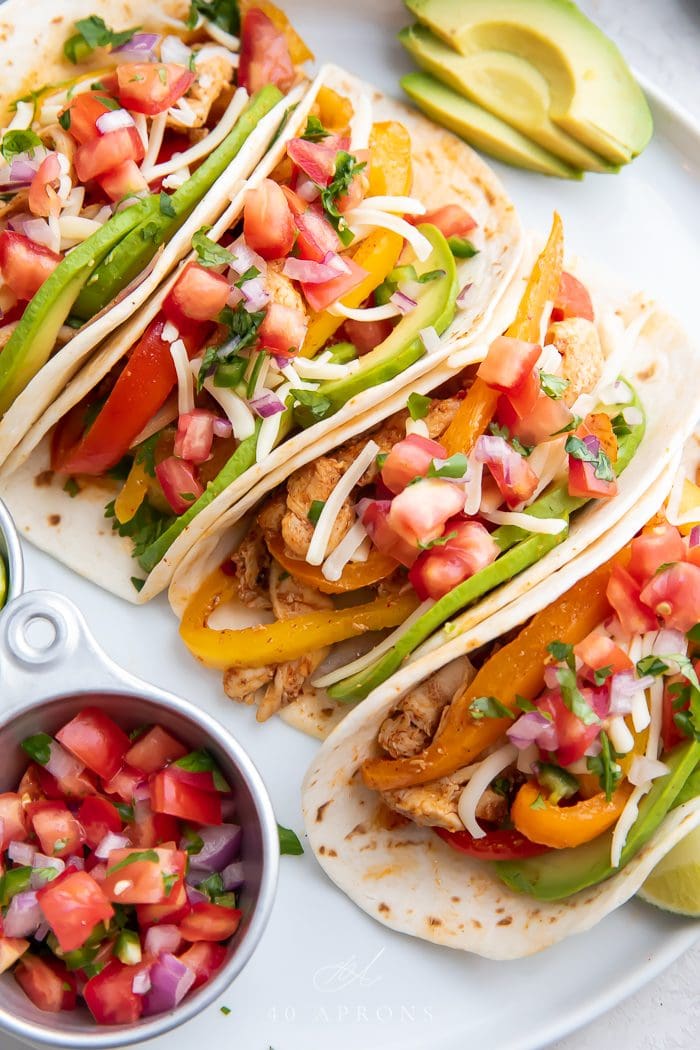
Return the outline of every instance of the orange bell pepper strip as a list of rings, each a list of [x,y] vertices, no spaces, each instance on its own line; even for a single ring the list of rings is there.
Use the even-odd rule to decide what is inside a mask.
[[[377,583],[388,576],[397,568],[398,564],[395,560],[372,547],[366,562],[347,563],[338,581],[329,581],[324,577],[320,566],[313,566],[302,560],[291,557],[286,553],[284,540],[279,533],[267,532],[265,538],[267,546],[274,559],[294,578],[324,593],[331,594],[339,594],[354,591]]]
[[[258,667],[285,662],[299,658],[307,653],[368,632],[401,625],[420,603],[415,593],[383,597],[366,604],[343,609],[316,611],[287,620],[240,629],[212,629],[206,624],[213,609],[233,597],[236,589],[234,580],[218,569],[202,585],[192,598],[185,612],[180,627],[180,635],[192,654],[208,667],[223,670],[233,667]]]
[[[148,492],[151,479],[143,463],[135,459],[126,480],[120,492],[115,501],[115,518],[121,524],[131,521],[141,506]]]
[[[520,302],[516,316],[505,335],[532,343],[539,341],[541,324],[545,309],[555,301],[558,292],[563,266],[563,228],[560,216],[555,211],[549,238],[542,252],[537,259]],[[477,376],[474,380],[452,421],[441,440],[447,451],[448,456],[458,453],[470,454],[479,436],[485,432],[494,415],[500,394]]]
[[[309,49],[304,41],[295,30],[284,12],[269,0],[240,0],[240,12],[242,17],[246,14],[248,9],[255,8],[261,10],[280,31],[284,34],[292,62],[296,66],[314,58],[314,54]]]
[[[569,806],[559,806],[542,797],[538,784],[530,780],[519,789],[511,808],[511,820],[517,830],[530,841],[556,849],[570,848],[582,845],[601,835],[616,823],[632,791],[632,786],[627,782],[621,783],[608,802],[603,791]],[[533,808],[539,797],[539,803]]]
[[[543,689],[545,666],[549,658],[547,647],[554,640],[575,644],[583,639],[611,613],[605,592],[613,562],[608,562],[577,583],[555,602],[537,614],[515,638],[496,652],[481,668],[467,689],[452,701],[435,737],[425,749],[414,756],[396,759],[378,758],[367,760],[362,767],[363,777],[368,787],[379,791],[424,784],[448,775],[476,760],[486,748],[497,743],[512,722],[509,718],[474,719],[470,707],[474,699],[483,696],[494,696],[516,715],[518,694],[533,701]]]
[[[319,118],[324,128],[333,133],[339,134],[348,132],[354,112],[353,106],[350,100],[327,86],[323,86],[319,90],[315,100]]]
[[[403,125],[396,122],[386,122],[373,125],[370,141],[369,189],[371,194],[405,195],[410,189],[412,180],[410,135]],[[388,276],[398,263],[404,243],[400,235],[388,230],[377,229],[361,242],[352,253],[353,261],[367,271],[367,277],[340,301],[349,308],[358,308]],[[310,358],[320,351],[343,323],[343,318],[334,316],[326,310],[311,317],[300,356]]]

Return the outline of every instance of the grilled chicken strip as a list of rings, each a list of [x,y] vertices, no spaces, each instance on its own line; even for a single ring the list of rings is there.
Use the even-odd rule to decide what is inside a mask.
[[[572,405],[581,393],[591,391],[599,380],[603,370],[604,356],[597,328],[593,322],[583,318],[570,318],[551,324],[546,337],[546,342],[553,344],[562,356],[562,377],[570,382],[564,394],[564,400],[568,406]]]

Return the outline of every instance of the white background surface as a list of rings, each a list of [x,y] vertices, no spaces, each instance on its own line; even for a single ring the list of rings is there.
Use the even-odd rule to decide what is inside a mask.
[[[215,1050],[288,1050],[312,1050],[384,1045],[401,1050],[426,1050],[443,1043],[440,1035],[462,1050],[490,1050],[490,1021],[497,1027],[509,1005],[500,971],[497,978],[492,964],[463,966],[460,958],[387,935],[335,893],[307,858],[284,858],[280,894],[272,925],[251,968],[222,1001],[235,1009],[230,1018],[208,1015],[153,1046],[174,1050],[204,1042]],[[297,781],[315,745],[294,737],[282,725],[256,729],[248,712],[230,709],[213,681],[184,660],[164,606],[124,613],[124,604],[108,598],[33,551],[28,556],[28,586],[60,588],[76,600],[89,617],[100,641],[118,661],[141,675],[202,702],[239,734],[268,779],[280,820],[299,828]],[[317,1030],[313,1046],[299,1044],[283,1014],[291,1002],[300,1011],[319,1000],[297,960],[310,940],[318,954],[312,979],[317,993],[323,969],[348,956],[347,923],[354,923],[363,944],[376,943],[381,950],[372,972],[381,975],[378,1003],[396,968],[415,967],[405,981],[406,1005],[412,1007],[416,994],[421,999],[418,1021],[400,1031],[388,1024],[385,1041],[350,1023]],[[700,8],[695,0],[590,0],[581,6],[618,40],[630,61],[700,117]],[[557,1050],[689,1050],[700,1045],[699,981],[700,952],[697,948],[645,989],[597,1021],[557,1044]],[[543,225],[547,211],[561,200],[564,212],[587,191],[592,219],[615,227],[621,269],[642,281],[645,267],[635,256],[635,247],[625,243],[624,186],[633,195],[644,191],[651,231],[664,219],[663,173],[658,186],[652,181],[586,181],[586,188],[538,179],[534,199],[518,198],[525,181],[516,176],[507,180],[528,220]],[[604,939],[577,938],[573,951],[556,949],[545,967],[542,955],[511,973],[521,995],[525,990],[532,1007],[513,1018],[513,1031],[524,1031],[546,1011],[549,997],[575,966],[583,987],[588,972],[606,970]],[[641,904],[626,910],[625,925],[616,915],[605,926],[630,946],[630,967],[647,957],[641,927],[649,921]],[[336,59],[342,55],[342,26],[353,10],[319,0],[289,0],[286,7],[337,13]],[[484,1027],[469,1044],[458,1038],[460,1015],[471,1007],[483,1016]],[[655,288],[680,310],[671,267],[657,266]],[[574,241],[589,253],[596,250],[596,227],[584,229],[578,216],[570,226]],[[429,996],[433,984],[452,991],[453,1003],[440,1002],[431,1020]],[[377,22],[384,22],[390,0],[376,0]],[[263,1022],[251,1024],[261,1002],[272,1004]],[[367,1000],[374,1004],[373,977],[367,972]],[[0,1036],[0,1050],[13,1050],[20,1045]],[[367,75],[359,60],[353,53],[347,62]],[[299,893],[298,870],[306,872],[307,883]],[[567,1006],[572,1016],[579,1005],[574,995]],[[374,951],[361,958],[361,965],[371,964]],[[284,944],[283,965],[278,955]],[[242,1027],[241,1014],[250,1016]]]

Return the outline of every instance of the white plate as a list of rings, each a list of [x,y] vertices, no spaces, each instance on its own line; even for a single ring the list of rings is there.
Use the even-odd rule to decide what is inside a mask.
[[[181,1029],[147,1045],[153,1050],[234,1047],[238,1050],[400,1050],[460,1050],[478,1046],[486,1050],[521,1050],[538,1047],[579,1027],[636,990],[691,945],[699,928],[635,902],[627,905],[590,932],[523,962],[495,963],[450,952],[392,933],[372,921],[336,891],[309,856],[283,858],[279,894],[272,921],[252,962],[219,1004],[231,1008],[227,1017],[215,1006]],[[697,323],[697,280],[700,269],[700,130],[669,101],[650,90],[656,125],[655,139],[642,158],[618,176],[587,176],[582,184],[547,179],[496,165],[527,223],[545,229],[555,206],[563,214],[569,249],[600,258],[637,284],[650,289],[692,329]],[[126,668],[198,703],[227,724],[249,751],[267,780],[280,822],[301,829],[298,784],[317,745],[280,724],[256,725],[253,712],[224,699],[218,676],[196,666],[179,645],[175,623],[163,599],[143,609],[127,606],[28,547],[28,587],[53,587],[77,601],[105,649]],[[399,93],[397,78],[410,65],[393,37],[407,18],[400,2],[357,0],[346,6],[309,0],[280,0],[320,58],[339,62],[388,91]],[[20,1044],[3,1037],[3,1050],[19,1050]]]

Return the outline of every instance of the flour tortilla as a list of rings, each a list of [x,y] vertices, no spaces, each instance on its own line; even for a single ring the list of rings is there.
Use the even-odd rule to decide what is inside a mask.
[[[244,181],[264,157],[291,101],[302,99],[305,89],[302,84],[281,101],[258,125],[232,163],[166,246],[159,251],[150,274],[117,304],[83,326],[64,347],[56,351],[0,420],[0,470],[12,471],[11,463],[22,461],[23,453],[13,460],[12,453],[46,410],[67,402],[58,396],[106,339],[119,330],[99,354],[102,361],[110,360],[110,348],[117,346],[119,358],[133,343],[131,336],[135,326],[126,324],[151,297],[175,266],[190,251],[192,235],[203,225],[213,225],[234,195],[239,194]],[[63,46],[76,20],[94,14],[102,15],[109,26],[115,29],[138,24],[149,30],[166,33],[175,31],[163,18],[187,14],[189,5],[182,0],[153,0],[145,14],[140,4],[99,0],[68,0],[61,4],[61,14],[56,15],[56,5],[45,0],[9,0],[0,10],[0,66],[3,70],[0,95],[0,110],[6,113],[12,100],[47,83],[58,83],[75,76],[76,67],[63,57]],[[90,67],[90,61],[80,65],[80,70]],[[139,317],[149,316],[145,310]]]
[[[505,328],[516,307],[516,278],[522,265],[525,241],[515,209],[495,175],[465,143],[408,108],[384,96],[335,66],[324,66],[275,145],[245,184],[247,188],[269,175],[284,152],[287,139],[303,127],[319,86],[326,85],[355,99],[362,91],[371,95],[374,121],[399,120],[408,126],[413,140],[414,192],[431,208],[459,201],[479,222],[480,254],[459,264],[461,285],[472,284],[471,291],[437,351],[420,359],[401,378],[353,397],[331,420],[322,422],[286,440],[264,461],[255,465],[207,507],[179,537],[138,594],[129,579],[140,572],[130,555],[130,544],[108,532],[100,510],[101,492],[82,493],[73,500],[63,490],[63,480],[46,478],[49,461],[48,431],[77,403],[91,391],[130,348],[154,316],[177,275],[175,271],[158,292],[74,378],[7,459],[0,472],[0,489],[26,535],[37,545],[103,587],[131,601],[144,602],[167,587],[175,567],[198,539],[255,487],[266,489],[288,473],[288,463],[305,460],[364,428],[368,412],[381,419],[392,410],[394,392],[409,382],[424,390],[433,385],[429,375],[459,348],[469,347],[476,360],[484,356],[492,338]],[[209,237],[221,237],[241,211],[243,190],[215,223]],[[82,527],[75,531],[46,524],[57,516],[64,522],[79,520]],[[36,477],[47,482],[37,490]],[[91,555],[85,558],[85,547],[91,546]]]

